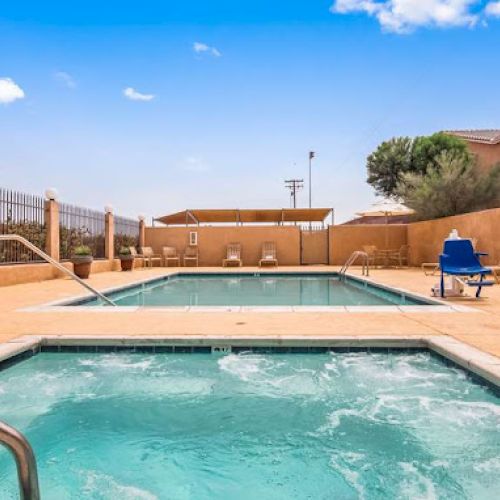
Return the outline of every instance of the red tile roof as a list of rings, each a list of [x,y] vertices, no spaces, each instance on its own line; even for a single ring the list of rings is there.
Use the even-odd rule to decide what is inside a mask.
[[[456,136],[468,141],[474,142],[478,142],[486,144],[500,144],[500,129],[482,129],[480,130],[458,130],[446,131],[447,134]]]

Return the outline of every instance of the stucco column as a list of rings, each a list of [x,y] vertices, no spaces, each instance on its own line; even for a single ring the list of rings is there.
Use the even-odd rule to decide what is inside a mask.
[[[110,260],[114,260],[114,216],[111,207],[106,207],[105,210],[105,255],[106,259]]]
[[[56,199],[47,199],[45,202],[45,219],[46,233],[45,252],[51,257],[57,261],[60,259],[60,237],[59,214],[59,205]]]
[[[145,221],[145,217],[143,216],[139,216],[139,247],[144,247],[145,245],[145,230],[146,226]]]

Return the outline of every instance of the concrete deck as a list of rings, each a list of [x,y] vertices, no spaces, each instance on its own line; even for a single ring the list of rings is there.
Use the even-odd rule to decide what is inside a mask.
[[[24,311],[20,310],[82,294],[82,287],[67,278],[36,283],[0,287],[0,344],[24,335],[133,336],[245,336],[288,337],[292,336],[324,338],[370,336],[402,338],[451,336],[484,352],[500,357],[500,286],[486,288],[480,301],[473,298],[473,289],[469,290],[470,298],[448,299],[449,304],[471,306],[477,312],[436,312],[432,311],[388,313],[374,308],[372,312],[260,312],[244,311],[234,312],[172,311],[145,309],[117,314],[110,309],[103,308],[99,313],[64,311]],[[420,269],[376,269],[371,272],[371,279],[376,282],[423,294],[428,297],[431,286],[438,280],[437,276],[425,276]],[[131,273],[112,272],[93,274],[88,283],[101,290],[182,270],[178,268],[157,268],[148,270],[138,270]],[[336,271],[337,267],[319,266],[279,268],[283,271]],[[239,268],[233,272],[256,271],[256,268]],[[201,272],[214,272],[214,268],[196,268]],[[354,269],[352,274],[359,275],[359,270]]]

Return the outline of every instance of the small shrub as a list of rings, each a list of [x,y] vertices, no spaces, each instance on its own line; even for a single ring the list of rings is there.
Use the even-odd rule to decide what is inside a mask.
[[[86,245],[81,245],[74,248],[74,252],[73,252],[75,256],[92,256],[92,252],[90,247]]]
[[[123,247],[120,247],[118,254],[122,256],[127,256],[131,255],[131,251],[129,247],[121,246]]]

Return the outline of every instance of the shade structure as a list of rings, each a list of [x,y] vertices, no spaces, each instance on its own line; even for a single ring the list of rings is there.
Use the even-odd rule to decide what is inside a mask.
[[[416,212],[415,211],[401,203],[387,199],[375,203],[367,210],[355,213],[359,216],[384,217],[385,221],[385,246],[388,250],[389,240],[389,219],[388,221],[389,216],[400,215],[410,215]]]
[[[323,222],[332,211],[332,208],[297,208],[293,209],[287,208],[282,209],[191,209],[155,218],[155,220],[168,225],[192,225],[217,223],[259,223],[263,224],[268,223],[299,222]]]

